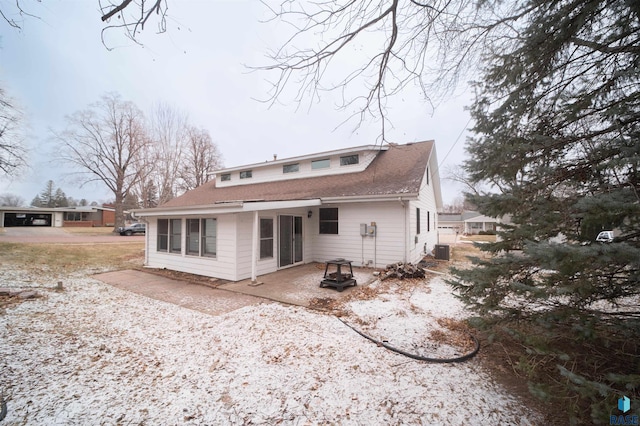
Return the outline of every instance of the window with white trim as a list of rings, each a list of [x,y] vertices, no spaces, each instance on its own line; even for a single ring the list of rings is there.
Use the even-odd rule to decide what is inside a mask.
[[[170,230],[169,241],[170,248],[170,252],[175,253],[181,253],[182,247],[181,242],[182,244],[182,224],[181,226],[182,220],[180,219],[169,219]]]
[[[169,227],[168,223],[169,223],[168,219],[157,219],[157,251],[166,252],[168,251],[168,237],[169,233],[168,231]]]
[[[283,165],[283,173],[289,173],[298,172],[299,170],[299,163],[297,163],[293,164]]]
[[[359,163],[359,157],[358,153],[353,155],[349,155],[340,157],[340,164],[341,166],[354,165]]]
[[[319,208],[319,234],[338,234],[338,208]]]
[[[186,239],[187,255],[194,255],[198,256],[200,253],[200,219],[187,219],[187,232]]]
[[[316,160],[311,162],[311,166],[312,170],[320,169],[325,168],[329,168],[330,166],[330,159],[324,159],[320,160]]]
[[[260,259],[273,258],[274,246],[274,222],[272,218],[260,218]]]
[[[205,219],[201,219],[201,256],[212,257],[217,256],[217,219],[213,218],[207,218]]]

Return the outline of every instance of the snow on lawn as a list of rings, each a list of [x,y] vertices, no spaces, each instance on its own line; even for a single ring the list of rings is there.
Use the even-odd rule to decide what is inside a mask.
[[[0,391],[9,396],[8,413],[2,425],[31,424],[64,425],[127,424],[339,424],[343,425],[410,424],[535,424],[540,420],[491,380],[474,359],[460,364],[430,364],[403,357],[367,341],[332,316],[301,308],[271,303],[247,307],[216,317],[120,290],[83,276],[64,279],[65,291],[39,289],[43,297],[7,307],[0,315]],[[433,295],[452,298],[437,279],[429,288],[431,292],[416,291],[409,299],[395,301],[392,294],[385,296],[387,301],[374,300],[350,303],[348,319],[387,315],[388,321],[376,325],[395,334],[416,331],[427,322],[419,317],[457,315],[456,303],[434,302]],[[48,282],[42,276],[32,279],[19,271],[1,272],[0,287],[26,287],[30,280],[54,288],[55,281]],[[391,315],[409,306],[414,315]]]
[[[450,331],[436,320],[447,318],[454,320],[460,320],[467,316],[460,301],[452,297],[449,287],[439,278],[434,278],[427,283],[417,286],[408,291],[401,283],[389,285],[373,300],[357,300],[346,305],[346,322],[373,338],[405,352],[424,357],[441,359],[446,358],[458,358],[472,351],[473,345],[468,335],[455,331]],[[467,344],[464,348],[448,343],[449,336],[457,336],[456,342],[461,341]],[[372,284],[372,288],[381,285],[379,282]]]

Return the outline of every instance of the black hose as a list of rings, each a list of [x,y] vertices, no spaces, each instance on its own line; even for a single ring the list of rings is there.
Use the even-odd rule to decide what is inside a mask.
[[[7,406],[6,402],[3,397],[0,396],[0,421],[2,421],[5,417],[7,414]]]
[[[451,358],[436,358],[426,357],[410,353],[396,348],[384,342],[376,340],[360,331],[338,317],[335,317],[340,321],[347,326],[363,337],[371,341],[377,345],[397,353],[413,359],[434,363],[453,363],[465,361],[475,356],[478,352],[480,348],[480,344],[477,338],[471,334],[468,335],[474,341],[474,349],[470,352],[459,357]]]

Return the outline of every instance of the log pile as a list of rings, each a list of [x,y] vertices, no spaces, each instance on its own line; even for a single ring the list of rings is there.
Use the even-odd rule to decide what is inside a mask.
[[[387,265],[385,271],[381,274],[380,279],[383,281],[390,278],[397,278],[401,280],[407,278],[425,278],[425,271],[420,266],[409,263],[398,262],[393,264]]]

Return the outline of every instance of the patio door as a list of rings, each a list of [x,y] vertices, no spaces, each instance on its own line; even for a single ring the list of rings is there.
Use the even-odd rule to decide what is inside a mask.
[[[302,217],[300,216],[280,215],[279,220],[279,267],[291,265],[295,263],[302,262],[303,258],[302,229]]]

